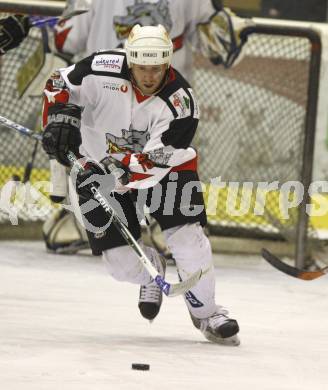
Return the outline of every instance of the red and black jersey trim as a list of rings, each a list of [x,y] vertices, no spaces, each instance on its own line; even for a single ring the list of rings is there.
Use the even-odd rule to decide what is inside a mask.
[[[198,119],[194,117],[195,105],[193,97],[190,91],[191,87],[189,83],[183,78],[179,72],[173,69],[175,77],[166,86],[163,90],[159,92],[157,96],[161,98],[167,105],[173,114],[174,120],[171,121],[167,130],[162,134],[161,139],[162,143],[166,146],[170,145],[177,149],[185,149],[190,146],[198,125]],[[178,118],[178,112],[171,102],[169,97],[182,88],[184,92],[189,98],[190,102],[190,116],[183,118]]]
[[[161,137],[161,142],[166,146],[172,146],[177,149],[185,149],[190,146],[196,132],[198,124],[198,120],[190,116],[189,117],[180,119],[173,120],[170,124],[169,129],[164,132]]]
[[[181,35],[172,39],[174,53],[175,52],[179,50],[182,49],[182,48],[184,44],[184,34],[181,34]]]
[[[67,38],[68,35],[72,28],[73,27],[69,27],[60,32],[55,32],[55,37],[54,37],[56,49],[61,53],[63,52],[63,47]]]
[[[164,89],[157,94],[157,96],[161,98],[167,105],[171,111],[175,119],[179,116],[178,115],[177,111],[169,99],[173,94],[181,88],[183,89],[190,99],[191,107],[191,116],[194,116],[194,103],[193,98],[190,93],[188,89],[191,88],[190,84],[187,82],[177,70],[172,68],[173,71],[175,76],[165,87]]]

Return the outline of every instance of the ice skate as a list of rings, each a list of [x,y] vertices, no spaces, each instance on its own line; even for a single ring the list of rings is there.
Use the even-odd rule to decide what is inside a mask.
[[[140,290],[138,307],[142,316],[150,321],[152,321],[159,313],[162,302],[162,292],[154,280],[150,284],[140,286]],[[159,271],[162,276],[165,277],[166,261],[162,256],[157,256],[160,260],[160,267]]]
[[[239,331],[239,327],[237,321],[233,319],[230,319],[227,315],[220,313],[214,313],[213,315],[207,318],[203,319],[199,319],[190,314],[193,323],[195,327],[201,331],[204,335],[206,339],[214,343],[226,345],[238,346],[241,343],[237,334]]]

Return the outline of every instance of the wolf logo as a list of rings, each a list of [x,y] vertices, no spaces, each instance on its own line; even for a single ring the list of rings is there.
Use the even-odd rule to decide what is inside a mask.
[[[106,139],[108,146],[108,153],[124,153],[128,152],[133,153],[141,153],[143,150],[145,145],[150,137],[148,130],[143,131],[135,130],[130,126],[129,130],[122,129],[122,137],[117,137],[110,133],[106,133]]]
[[[167,31],[170,31],[172,27],[172,20],[169,9],[168,0],[160,0],[154,3],[146,2],[142,0],[135,0],[135,4],[131,6],[127,7],[127,16],[114,16],[113,21],[115,31],[118,39],[123,40],[127,38],[130,32],[134,25],[139,24],[142,26],[151,25],[156,25],[161,24],[165,27]]]

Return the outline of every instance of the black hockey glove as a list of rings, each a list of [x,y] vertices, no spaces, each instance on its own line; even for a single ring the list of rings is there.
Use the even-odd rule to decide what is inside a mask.
[[[28,34],[30,26],[29,19],[27,16],[19,15],[13,15],[1,20],[0,21],[0,55],[3,54],[9,50],[17,47]]]
[[[76,190],[78,194],[83,201],[86,201],[94,197],[90,187],[92,183],[105,197],[113,191],[117,185],[127,185],[131,176],[130,170],[119,161],[110,156],[108,156],[101,160],[99,163],[94,161],[88,161],[83,172],[79,172],[76,177]]]
[[[42,143],[44,149],[50,158],[55,158],[60,163],[66,166],[71,166],[70,162],[67,157],[68,150],[72,152],[78,157],[80,157],[79,148],[82,142],[80,130],[81,112],[81,107],[71,104],[66,104],[58,103],[48,108],[48,123],[44,131]]]

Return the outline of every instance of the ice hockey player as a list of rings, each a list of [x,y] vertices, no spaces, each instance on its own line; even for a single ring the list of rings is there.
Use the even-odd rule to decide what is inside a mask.
[[[229,9],[223,8],[221,0],[158,0],[154,1],[132,0],[113,0],[109,2],[105,0],[77,0],[75,6],[79,8],[90,8],[89,12],[72,18],[64,22],[60,22],[56,29],[56,41],[57,49],[65,53],[78,54],[84,51],[89,55],[101,48],[108,48],[122,46],[133,26],[137,23],[151,25],[163,24],[173,38],[173,65],[189,82],[191,79],[193,50],[200,51],[207,57],[218,63],[222,62],[227,67],[231,66],[239,55],[241,46],[240,31],[251,21],[242,19],[231,13]],[[143,316],[148,319],[153,320],[159,311],[157,296],[151,289],[148,293],[148,286],[141,286],[139,302],[139,307]],[[62,188],[66,186],[61,184],[62,180],[58,180],[58,176],[66,176],[58,174],[64,169],[52,162],[56,185],[62,194]],[[64,200],[63,196],[56,196],[56,201]],[[147,306],[147,311],[143,310]]]
[[[29,19],[27,16],[19,15],[13,15],[6,18],[0,20],[0,56],[9,50],[17,47],[23,40],[28,34],[30,26],[29,23]]]
[[[106,197],[121,218],[126,221],[128,227],[135,238],[140,239],[140,227],[136,207],[131,197],[145,199],[151,215],[157,220],[165,235],[167,243],[176,261],[179,276],[182,280],[199,268],[208,271],[184,297],[194,325],[212,342],[239,345],[237,321],[228,317],[228,310],[215,303],[215,278],[210,244],[202,229],[206,222],[204,203],[197,171],[197,153],[190,145],[198,125],[199,113],[198,106],[191,87],[179,73],[171,67],[173,44],[164,26],[142,26],[136,25],[130,33],[123,50],[99,51],[70,67],[62,69],[49,80],[45,92],[44,117],[47,123],[44,131],[43,146],[48,155],[64,165],[68,166],[67,152],[70,150],[78,156],[86,156],[88,160],[84,173],[77,174],[75,183],[80,205],[93,254],[102,256],[109,272],[116,280],[149,286],[148,295],[152,291],[160,305],[162,298],[155,283],[140,263],[135,254],[104,214],[102,207],[95,201],[87,183],[93,182]],[[164,274],[165,266],[157,252],[153,248],[145,247],[147,255],[160,272]],[[114,164],[122,174],[119,179],[113,181],[112,168]],[[80,126],[81,114],[83,119]]]

